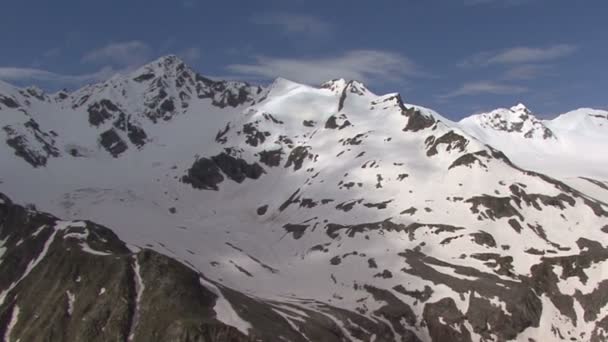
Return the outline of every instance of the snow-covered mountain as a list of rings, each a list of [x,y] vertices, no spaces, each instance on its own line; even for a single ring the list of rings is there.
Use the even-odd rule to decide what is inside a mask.
[[[33,340],[30,328],[42,314],[48,325],[39,325],[39,331],[60,334],[62,340],[103,339],[154,340],[208,340],[365,341],[490,341],[605,340],[608,336],[608,298],[604,271],[608,261],[608,179],[602,154],[588,154],[589,162],[561,170],[555,167],[569,162],[544,163],[534,158],[583,158],[567,148],[605,146],[606,112],[586,110],[565,114],[551,121],[539,120],[523,105],[474,116],[455,123],[428,109],[405,103],[399,94],[376,95],[360,82],[338,79],[313,87],[278,78],[268,87],[212,80],[199,75],[174,56],[159,59],[129,75],[118,75],[105,82],[75,91],[48,95],[34,88],[20,89],[0,83],[0,122],[7,144],[0,144],[0,192],[5,193],[0,208],[0,271],[9,275],[0,282],[0,329],[9,339]],[[31,292],[36,290],[53,308],[65,306],[64,315],[36,311]],[[125,298],[123,307],[110,300],[91,312],[102,288]],[[107,279],[90,270],[89,263],[105,270],[120,267],[115,276]],[[53,215],[22,207],[12,202],[29,203]],[[45,275],[51,285],[42,288],[38,281]],[[204,302],[192,306],[192,297]]]
[[[488,113],[477,114],[463,119],[458,123],[460,127],[476,138],[504,152],[517,164],[525,168],[552,175],[582,191],[587,192],[608,202],[608,197],[592,183],[608,179],[608,155],[604,151],[608,143],[608,111],[583,108],[562,114],[551,120],[540,120],[522,103],[510,109],[498,109]]]

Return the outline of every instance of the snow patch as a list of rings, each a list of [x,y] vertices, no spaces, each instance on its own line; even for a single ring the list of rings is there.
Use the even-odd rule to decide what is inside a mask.
[[[81,241],[80,246],[82,250],[83,251],[90,254],[101,256],[109,256],[113,254],[104,252],[93,250],[86,242],[82,242]]]
[[[70,317],[73,313],[75,299],[76,299],[74,294],[71,291],[67,290],[66,293],[68,301],[68,305],[67,312]]]
[[[217,296],[216,302],[214,308],[215,313],[218,320],[225,324],[235,328],[247,336],[248,332],[251,328],[251,324],[240,317],[236,312],[228,300],[224,296],[221,291],[217,286],[201,277],[199,279],[201,284],[212,292]]]
[[[136,255],[133,256],[134,260],[133,268],[134,274],[134,282],[135,286],[136,298],[134,312],[128,336],[128,341],[132,341],[135,336],[135,329],[139,320],[140,312],[140,307],[141,297],[145,288],[142,277],[141,278],[140,267]]]
[[[6,326],[6,331],[4,335],[4,341],[9,342],[11,341],[10,338],[12,331],[16,325],[18,321],[18,317],[20,312],[19,306],[15,305],[12,311],[11,318],[7,327]]]

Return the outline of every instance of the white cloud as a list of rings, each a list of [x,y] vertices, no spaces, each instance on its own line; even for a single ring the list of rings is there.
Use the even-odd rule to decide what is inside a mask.
[[[576,51],[576,46],[565,44],[560,44],[542,48],[526,47],[516,47],[494,52],[482,52],[472,56],[463,61],[459,65],[463,67],[516,64],[542,62],[558,59],[570,55]]]
[[[502,95],[517,94],[527,92],[528,89],[524,87],[499,83],[488,81],[479,81],[466,83],[453,91],[439,96],[442,99],[448,99],[456,97],[486,94]]]
[[[70,75],[59,74],[45,70],[32,68],[6,67],[0,67],[0,79],[11,82],[12,81],[22,82],[27,81],[36,81],[51,82],[65,84],[79,84],[87,82],[92,82],[105,80],[117,72],[111,67],[105,67],[98,71],[90,74]]]
[[[339,56],[320,58],[279,58],[259,56],[253,64],[234,64],[227,66],[228,70],[233,73],[259,77],[265,79],[270,79],[280,76],[295,81],[311,84],[318,84],[331,79],[338,78],[352,79],[363,81],[371,81],[381,79],[385,81],[398,81],[410,76],[429,76],[424,73],[410,60],[406,57],[395,53],[375,50],[354,50]]]
[[[257,14],[251,17],[251,22],[255,24],[262,25],[276,26],[285,33],[292,34],[322,35],[329,34],[332,30],[332,26],[319,18],[313,16],[301,14],[295,14],[279,12],[269,13]]]
[[[104,64],[111,64],[123,66],[133,66],[142,64],[149,60],[151,56],[151,50],[149,46],[141,41],[133,41],[111,43],[105,46],[93,50],[85,54],[82,59],[82,62]]]

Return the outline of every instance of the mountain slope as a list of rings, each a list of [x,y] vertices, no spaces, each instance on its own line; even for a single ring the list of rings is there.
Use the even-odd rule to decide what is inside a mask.
[[[332,80],[317,88],[278,79],[266,88],[217,81],[213,86],[170,55],[131,74],[45,100],[32,100],[22,108],[37,122],[41,132],[57,132],[52,144],[60,153],[39,165],[31,165],[7,145],[0,149],[3,166],[0,189],[16,201],[32,203],[68,220],[90,219],[112,228],[123,243],[125,259],[146,251],[188,266],[189,272],[204,273],[203,292],[218,287],[238,313],[236,321],[217,316],[217,321],[251,337],[269,335],[275,328],[267,322],[280,320],[285,340],[438,341],[485,341],[578,339],[599,341],[606,337],[606,308],[603,274],[607,257],[608,206],[602,198],[543,174],[520,168],[514,153],[503,154],[489,137],[507,136],[546,144],[560,142],[562,130],[537,119],[522,106],[456,124],[428,109],[404,103],[398,93],[378,96],[357,81]],[[203,322],[214,322],[212,313],[185,312]],[[20,89],[1,93],[21,104]],[[580,180],[602,191],[602,182],[590,177]],[[261,309],[273,315],[268,321],[257,321]],[[174,111],[164,112],[162,102],[171,98]],[[0,113],[24,114],[5,104]],[[67,146],[78,146],[79,153],[71,153]],[[115,132],[104,144],[104,133]]]

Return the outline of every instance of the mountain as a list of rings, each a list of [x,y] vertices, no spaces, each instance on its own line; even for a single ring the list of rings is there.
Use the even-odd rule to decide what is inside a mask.
[[[472,115],[461,120],[458,125],[469,134],[507,154],[515,163],[527,169],[549,174],[584,192],[590,192],[608,202],[608,198],[603,192],[597,193],[597,187],[589,183],[590,178],[596,182],[608,179],[608,155],[602,151],[608,143],[608,111],[583,108],[559,115],[552,120],[539,120],[523,103],[508,109],[498,109],[491,112]]]
[[[360,82],[336,79],[314,87],[279,78],[266,87],[212,80],[195,72],[174,56],[165,57],[135,71],[76,91],[51,95],[1,84],[0,121],[7,138],[1,146],[0,267],[5,276],[0,283],[0,331],[7,340],[35,341],[35,333],[61,340],[204,341],[490,341],[605,340],[608,336],[608,288],[602,272],[608,258],[608,178],[582,164],[570,169],[568,177],[519,163],[532,158],[506,146],[533,146],[549,158],[561,152],[547,148],[571,141],[603,143],[577,129],[586,124],[602,135],[601,111],[584,111],[549,121],[539,120],[523,105],[471,117],[455,124],[432,110],[404,102],[399,94],[376,95]]]

